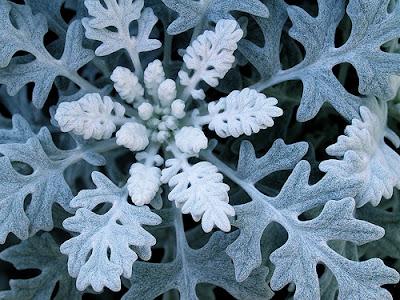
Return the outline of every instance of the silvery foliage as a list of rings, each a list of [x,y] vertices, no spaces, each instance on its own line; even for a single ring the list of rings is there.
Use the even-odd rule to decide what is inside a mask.
[[[0,0],[0,226],[1,260],[11,263],[17,270],[38,269],[41,274],[24,279],[10,279],[8,290],[0,291],[0,299],[81,299],[84,293],[103,293],[111,299],[113,292],[128,288],[122,299],[153,299],[162,295],[166,299],[216,299],[218,286],[237,299],[271,299],[279,289],[287,299],[392,299],[390,292],[382,286],[399,282],[400,258],[400,156],[400,105],[397,93],[400,83],[400,3],[396,0],[319,0],[318,5],[299,0],[300,6],[290,5],[283,0],[161,0],[26,0],[24,4]],[[358,76],[358,91],[350,89]],[[391,264],[387,267],[381,259],[388,259]]]

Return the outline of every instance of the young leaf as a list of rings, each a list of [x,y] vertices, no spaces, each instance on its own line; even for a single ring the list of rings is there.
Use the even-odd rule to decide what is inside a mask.
[[[156,167],[152,167],[139,163],[134,163],[130,168],[129,172],[130,176],[127,182],[127,187],[128,191],[133,203],[138,206],[149,204],[155,197],[160,188],[161,183],[160,179],[161,173],[160,169]]]
[[[105,286],[114,291],[120,290],[121,286],[120,275],[130,279],[132,272],[132,264],[137,260],[138,256],[146,260],[150,259],[151,253],[151,248],[156,242],[155,238],[141,226],[146,225],[158,225],[162,220],[147,207],[137,207],[128,203],[128,189],[116,187],[105,175],[98,172],[92,172],[92,179],[97,188],[92,190],[82,190],[71,202],[72,207],[79,208],[74,216],[67,219],[62,223],[67,230],[80,233],[61,245],[60,249],[62,253],[68,255],[68,269],[71,276],[77,279],[77,288],[82,291],[90,285],[97,292],[101,292]],[[91,211],[97,206],[103,204],[111,204],[111,208],[104,214],[97,214]]]
[[[186,86],[186,90],[191,93],[192,97],[196,99],[204,99],[205,95],[203,89],[197,90],[195,89],[200,80],[204,80],[208,84],[213,87],[217,86],[220,78],[221,80],[230,69],[235,61],[234,52],[237,48],[237,43],[243,37],[243,32],[239,27],[237,22],[233,20],[221,20],[216,24],[215,31],[206,31],[198,37],[187,49],[183,59],[187,68],[193,70],[191,78],[186,71],[182,70],[178,74],[182,85]],[[183,97],[187,96],[185,93]]]
[[[208,144],[208,140],[203,131],[199,128],[191,126],[185,126],[180,129],[175,135],[175,142],[179,150],[188,155],[193,156],[197,155],[202,149],[206,149]]]
[[[331,159],[321,162],[319,167],[321,171],[326,172],[331,175],[360,180],[361,184],[360,189],[356,197],[357,206],[359,207],[369,202],[375,206],[380,203],[382,196],[387,199],[392,197],[394,187],[400,188],[400,156],[391,148],[385,143],[385,137],[391,140],[395,145],[399,146],[400,140],[398,136],[392,131],[388,129],[386,124],[387,118],[387,105],[383,103],[384,104],[376,105],[372,111],[366,107],[362,106],[360,110],[361,119],[353,119],[351,124],[345,128],[345,135],[339,136],[337,142],[326,149],[328,154],[343,159]]]
[[[245,88],[244,90],[231,92],[227,97],[222,98],[218,101],[209,103],[208,108],[210,120],[209,125],[209,129],[216,131],[217,135],[224,138],[230,136],[237,137],[243,134],[250,135],[254,133],[258,133],[261,129],[265,129],[274,125],[273,117],[279,117],[284,113],[280,108],[275,106],[278,101],[274,98],[268,98],[263,94],[251,89]]]
[[[133,122],[128,122],[121,126],[121,128],[117,131],[116,136],[116,143],[121,146],[125,147],[132,151],[141,151],[145,149],[149,144],[149,139],[147,130],[145,126],[139,123]]]
[[[202,220],[202,227],[205,232],[210,232],[215,226],[224,231],[230,231],[231,226],[228,217],[236,215],[232,206],[228,204],[229,199],[228,194],[229,186],[222,182],[223,178],[222,174],[218,173],[218,169],[210,163],[205,161],[197,163],[194,166],[178,164],[177,160],[168,160],[166,163],[167,168],[162,171],[162,176],[161,181],[168,182],[169,186],[173,188],[169,194],[168,199],[175,202],[176,206],[180,208],[184,214],[190,213],[195,221]]]
[[[58,107],[54,117],[63,132],[71,132],[77,135],[81,135],[85,139],[93,138],[98,140],[103,139],[109,139],[116,129],[116,124],[119,119],[123,118],[126,109],[118,102],[113,102],[111,98],[107,96],[102,98],[99,93],[90,93],[92,94],[87,94],[77,101],[61,103]]]
[[[119,66],[114,69],[110,77],[110,78],[114,83],[114,88],[118,93],[122,99],[128,103],[132,103],[136,100],[139,100],[144,94],[144,90],[137,76],[127,68]]]

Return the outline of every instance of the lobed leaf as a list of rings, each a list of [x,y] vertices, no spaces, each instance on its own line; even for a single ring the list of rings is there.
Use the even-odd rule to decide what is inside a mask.
[[[209,21],[217,22],[222,19],[232,19],[230,12],[235,11],[240,11],[263,17],[268,17],[269,13],[267,8],[259,0],[245,0],[241,1],[227,0],[212,0],[207,2],[188,0],[161,0],[165,5],[179,14],[179,17],[169,25],[167,30],[168,34],[175,35],[186,31],[202,23],[204,20]]]
[[[359,245],[381,238],[384,233],[383,229],[364,221],[354,218],[355,201],[351,198],[357,193],[359,182],[355,180],[327,175],[315,184],[309,185],[310,165],[306,162],[301,160],[296,166],[277,196],[273,197],[264,195],[252,185],[246,185],[240,181],[239,176],[240,172],[236,172],[237,180],[245,189],[253,201],[235,206],[237,218],[232,225],[239,228],[240,232],[239,236],[232,244],[227,247],[227,252],[234,262],[237,281],[242,281],[248,277],[253,269],[261,264],[262,260],[261,246],[261,239],[268,225],[274,222],[281,224],[287,232],[289,237],[286,243],[271,254],[270,258],[275,267],[270,286],[275,290],[283,288],[287,284],[292,283],[296,284],[295,299],[316,299],[320,297],[319,283],[316,267],[318,263],[322,263],[334,274],[339,286],[339,299],[371,299],[375,294],[385,299],[391,299],[390,293],[380,286],[384,284],[397,282],[400,278],[397,272],[387,267],[378,259],[373,259],[363,262],[351,261],[333,250],[327,242],[336,240],[349,241]],[[246,156],[245,149],[252,150],[248,145],[241,150],[241,156],[248,157],[239,164],[239,171],[246,168],[253,169],[252,161],[257,160],[253,152]],[[303,213],[321,206],[325,207],[320,214],[309,221],[300,221],[299,216]],[[272,162],[275,158],[268,153],[260,159],[264,164],[268,165],[267,157]],[[249,164],[243,164],[247,160]]]
[[[216,167],[207,161],[197,163],[191,167],[180,164],[175,160],[166,163],[170,167],[163,170],[161,180],[168,183],[172,189],[168,196],[168,200],[175,201],[176,206],[180,208],[184,214],[190,213],[195,221],[202,220],[202,227],[205,232],[210,232],[215,226],[226,232],[231,230],[230,222],[228,217],[236,214],[229,202],[228,192],[229,186],[222,182],[223,176],[218,171]]]
[[[360,79],[359,92],[364,95],[372,95],[387,101],[396,95],[392,82],[393,76],[400,74],[398,54],[385,52],[379,48],[386,43],[400,36],[399,28],[400,20],[400,5],[396,2],[388,13],[389,0],[381,1],[357,0],[349,1],[346,11],[352,21],[352,29],[349,39],[340,47],[335,47],[335,35],[337,28],[345,13],[345,2],[340,0],[319,0],[318,5],[319,10],[317,18],[312,16],[298,6],[287,6],[287,12],[293,25],[289,32],[291,36],[302,44],[305,49],[305,56],[303,61],[290,69],[283,70],[276,64],[276,60],[260,59],[271,54],[277,58],[278,52],[277,44],[278,38],[273,21],[257,18],[266,40],[265,46],[261,48],[248,41],[242,43],[244,54],[250,54],[249,59],[256,67],[264,79],[253,86],[257,89],[261,90],[281,82],[291,80],[301,80],[303,84],[303,92],[297,116],[298,121],[306,121],[314,117],[325,102],[329,102],[341,115],[348,119],[358,117],[358,110],[362,103],[362,98],[349,93],[338,80],[333,73],[332,68],[342,63],[349,63],[354,66]],[[276,20],[282,27],[286,17],[283,8],[285,4],[279,0],[268,3],[269,9],[276,12]],[[270,45],[268,42],[268,36],[271,32],[274,39]]]
[[[87,7],[89,14],[92,18],[83,18],[82,23],[86,30],[85,34],[87,38],[100,41],[101,45],[96,49],[95,53],[98,57],[108,55],[122,49],[126,49],[137,53],[154,50],[160,47],[161,43],[157,40],[148,38],[157,20],[151,8],[146,8],[142,11],[144,3],[143,0],[104,0],[105,6],[96,0],[85,0],[85,6]],[[138,31],[137,36],[131,36],[130,29],[130,23],[137,20],[138,24]],[[109,30],[109,27],[114,27],[116,31]]]
[[[345,128],[345,135],[339,136],[336,143],[329,146],[326,150],[329,155],[335,156],[339,159],[331,159],[321,162],[319,168],[323,171],[334,176],[356,179],[360,181],[360,190],[356,196],[357,207],[362,206],[369,202],[374,206],[378,205],[383,197],[387,199],[391,198],[395,187],[400,188],[400,176],[398,170],[400,167],[400,155],[385,143],[385,137],[392,141],[394,145],[399,145],[399,138],[394,132],[387,128],[387,107],[384,102],[380,105],[376,104],[371,110],[364,106],[360,108],[361,119],[353,119],[351,124]]]
[[[166,263],[151,263],[139,262],[133,265],[134,270],[130,288],[123,298],[124,300],[133,299],[152,299],[173,289],[178,289],[181,299],[198,299],[197,290],[196,286],[201,283],[207,283],[218,286],[223,288],[233,296],[238,299],[270,299],[273,294],[266,284],[265,279],[267,272],[266,267],[261,267],[254,271],[248,279],[238,284],[235,279],[231,261],[225,252],[225,248],[235,237],[235,233],[227,235],[220,233],[214,233],[206,245],[199,249],[192,249],[186,243],[183,248],[179,249],[176,257],[172,262]],[[151,290],[147,286],[152,286]]]
[[[126,189],[117,187],[104,175],[98,172],[92,172],[92,179],[97,188],[92,190],[82,190],[71,202],[72,207],[79,208],[74,216],[67,219],[62,223],[66,230],[80,233],[65,242],[60,247],[61,252],[69,256],[68,263],[68,270],[71,276],[77,279],[77,288],[82,291],[90,285],[97,292],[101,292],[105,286],[114,291],[120,290],[121,286],[120,275],[130,279],[132,272],[132,264],[137,260],[138,256],[146,260],[150,259],[151,253],[151,248],[156,242],[155,238],[141,226],[146,225],[158,225],[162,220],[147,207],[137,207],[128,203],[128,193]],[[111,208],[104,214],[98,214],[91,211],[98,205],[104,203],[111,204]]]
[[[53,227],[52,214],[51,210],[54,203],[60,204],[64,209],[69,210],[69,202],[72,197],[72,193],[63,176],[63,172],[66,166],[63,160],[57,156],[58,153],[46,153],[40,141],[37,137],[31,137],[24,143],[20,143],[4,144],[0,145],[0,153],[4,155],[0,160],[0,183],[2,187],[0,194],[0,202],[2,203],[0,211],[0,219],[2,220],[0,228],[0,242],[3,244],[9,232],[14,233],[19,239],[25,239],[41,230],[50,231]],[[21,172],[25,169],[16,170],[12,163],[23,163],[22,167],[28,166],[32,169],[32,173],[25,175]],[[44,143],[49,143],[51,138],[47,131],[42,131],[42,138],[44,138]],[[27,198],[31,198],[30,202],[24,207]],[[51,158],[51,154],[55,155]]]
[[[71,79],[82,85],[81,81],[77,82],[77,70],[93,59],[93,52],[82,47],[83,29],[80,21],[76,20],[68,27],[64,51],[60,59],[54,58],[47,50],[43,44],[43,37],[47,30],[47,26],[42,17],[32,15],[29,6],[14,5],[11,7],[6,0],[2,0],[0,4],[6,7],[2,11],[10,10],[19,17],[17,20],[22,19],[31,24],[30,30],[34,32],[12,33],[5,31],[1,34],[5,36],[13,36],[13,41],[4,41],[15,46],[9,50],[4,54],[3,64],[4,68],[0,68],[0,83],[6,85],[7,91],[10,95],[16,95],[21,88],[32,81],[35,84],[32,96],[32,102],[37,108],[42,108],[48,96],[53,83],[57,76],[63,76]],[[16,57],[11,60],[11,55],[20,49],[28,52],[35,56],[33,60],[29,57]],[[2,16],[2,22],[5,22],[9,17]],[[21,24],[22,29],[27,25]],[[41,19],[39,24],[34,23]]]
[[[65,256],[60,253],[58,244],[54,240],[50,234],[45,233],[40,236],[34,236],[29,239],[24,241],[17,245],[8,248],[0,253],[0,259],[4,260],[13,264],[18,270],[37,269],[41,271],[39,275],[33,278],[25,279],[10,280],[10,290],[0,291],[0,298],[6,300],[17,300],[21,299],[42,300],[51,300],[49,299],[61,300],[65,299],[78,300],[82,298],[80,293],[75,288],[74,281],[68,274],[66,266],[67,260]]]

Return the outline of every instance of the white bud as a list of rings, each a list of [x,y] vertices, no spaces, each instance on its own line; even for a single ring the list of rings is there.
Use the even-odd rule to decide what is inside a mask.
[[[169,132],[167,131],[162,130],[157,133],[157,141],[161,143],[165,142],[170,136]]]
[[[148,127],[148,128],[152,128],[153,129],[157,128],[159,123],[160,123],[160,120],[155,118],[153,118],[149,120],[148,121],[146,124]]]
[[[177,129],[176,118],[172,116],[165,116],[167,117],[163,118],[166,126],[169,130],[173,130]]]
[[[97,93],[93,93],[91,94],[87,94],[77,101],[69,102],[64,102],[59,105],[55,114],[55,118],[63,132],[71,132],[77,135],[81,135],[85,139],[93,138],[98,140],[110,138],[116,129],[115,119],[119,117],[123,117],[125,110],[121,104],[112,101],[110,97],[106,96],[103,98]]]
[[[177,93],[175,80],[174,82],[172,79],[167,79],[161,83],[158,89],[158,97],[160,100],[162,106],[169,106],[172,101],[175,100]]]
[[[152,132],[150,137],[151,141],[156,143],[159,142],[158,139],[157,134],[158,136],[158,132],[154,131],[155,132]]]
[[[148,120],[152,117],[154,110],[153,106],[149,103],[143,103],[138,107],[138,111],[139,117],[143,120]]]
[[[208,144],[208,140],[201,129],[198,128],[185,126],[178,131],[175,136],[175,142],[179,150],[187,154],[192,155],[198,154],[202,149],[206,149]]]
[[[206,95],[205,94],[203,89],[193,89],[191,93],[192,97],[197,100],[204,100]]]
[[[157,155],[154,156],[153,160],[155,165],[157,166],[161,166],[164,162],[164,160],[162,156],[157,154]]]
[[[157,96],[157,92],[160,84],[165,80],[165,75],[162,64],[160,60],[154,60],[154,61],[150,63],[147,67],[144,72],[144,82],[147,90],[150,95],[154,97]]]
[[[163,109],[158,105],[157,104],[154,108],[154,112],[159,115],[163,114]]]
[[[185,104],[182,100],[178,99],[174,101],[173,101],[171,105],[171,109],[172,115],[179,119],[183,118],[184,117],[186,113],[185,112]]]
[[[149,143],[146,127],[141,124],[137,123],[130,122],[124,124],[119,130],[116,134],[117,140],[116,138],[116,143],[129,149],[132,151],[140,151],[145,149]]]
[[[161,121],[158,125],[158,130],[162,131],[166,131],[167,129],[166,123],[162,121],[162,123]]]
[[[110,78],[114,83],[114,87],[123,100],[124,100],[128,103],[132,103],[136,99],[144,96],[144,90],[142,86],[139,81],[138,77],[128,69],[123,67],[118,66],[114,70]]]
[[[153,198],[154,198],[160,187],[161,183],[160,179],[161,175],[161,170],[156,167],[152,167],[139,163],[134,163],[131,167],[129,172],[130,176],[127,182],[128,191],[133,203],[138,206],[142,206],[150,203]]]

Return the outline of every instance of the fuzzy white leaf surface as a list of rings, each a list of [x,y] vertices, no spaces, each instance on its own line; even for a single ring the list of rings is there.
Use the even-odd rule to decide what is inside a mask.
[[[114,87],[122,99],[128,103],[132,103],[136,99],[143,97],[144,93],[144,90],[137,76],[127,68],[119,66],[114,69],[114,70],[110,77],[110,78],[114,83]]]
[[[144,72],[144,83],[148,93],[153,97],[156,97],[158,92],[159,85],[165,80],[165,75],[162,63],[160,60],[154,60],[153,62],[149,63],[147,67]]]
[[[143,0],[126,0],[117,2],[117,0],[104,0],[105,7],[97,0],[85,0],[84,3],[91,18],[83,18],[82,23],[86,30],[85,34],[88,39],[98,40],[103,43],[94,51],[97,56],[104,56],[112,53],[124,48],[128,48],[133,41],[131,40],[129,32],[129,26],[131,22],[140,18],[142,9],[144,4]],[[106,28],[112,26],[117,29],[116,33]]]
[[[105,286],[113,291],[117,291],[121,289],[120,275],[130,279],[132,272],[132,265],[139,257],[148,261],[151,255],[151,246],[155,245],[156,241],[152,235],[143,229],[142,225],[156,225],[162,222],[160,217],[150,211],[149,207],[139,207],[129,204],[127,200],[128,196],[127,190],[116,186],[104,175],[98,172],[92,172],[92,179],[97,188],[90,190],[82,190],[71,202],[72,207],[79,208],[74,216],[66,219],[63,224],[66,229],[80,233],[65,242],[60,247],[61,252],[69,256],[68,263],[68,270],[71,276],[77,278],[77,288],[82,291],[91,285],[96,292],[101,292]],[[98,214],[91,211],[97,206],[104,203],[111,204],[111,208],[104,214]]]
[[[137,53],[154,50],[160,47],[161,43],[157,40],[149,38],[151,32],[157,21],[157,17],[154,14],[151,8],[146,8],[142,10],[144,4],[143,0],[125,0],[121,1],[113,0],[104,0],[105,7],[97,0],[85,0],[85,5],[91,18],[83,18],[82,23],[86,30],[85,34],[87,38],[99,41],[102,43],[95,51],[96,56],[103,56],[108,55],[122,49],[127,49],[128,51]],[[137,20],[138,24],[138,31],[137,36],[131,36],[129,29],[131,22]],[[116,31],[109,30],[108,27],[115,27]]]
[[[147,131],[146,127],[141,124],[132,122],[128,122],[123,125],[116,133],[116,143],[129,149],[132,151],[142,151],[148,146],[149,142]]]
[[[152,116],[154,111],[154,107],[149,103],[145,102],[146,103],[142,103],[138,108],[138,114],[141,119],[147,121],[145,120],[149,120]]]
[[[199,35],[187,49],[183,59],[188,69],[193,70],[193,75],[190,79],[188,72],[182,70],[179,73],[180,80],[182,85],[190,87],[192,96],[196,99],[204,98],[204,92],[195,89],[199,80],[203,80],[209,85],[213,87],[217,86],[220,78],[221,80],[231,68],[235,61],[234,51],[237,49],[238,41],[243,37],[243,32],[236,21],[232,20],[221,20],[216,23],[215,31],[206,30],[203,34]]]
[[[162,170],[161,175],[161,182],[165,184],[167,184],[171,179],[174,176],[181,170],[182,166],[182,162],[180,159],[176,158],[170,158],[172,159],[167,159],[165,162],[165,168]]]
[[[322,162],[319,167],[321,171],[337,176],[359,179],[362,186],[356,198],[358,208],[369,202],[375,206],[380,203],[382,196],[387,199],[392,196],[394,187],[400,188],[400,156],[391,148],[386,144],[384,138],[389,138],[393,143],[398,145],[398,136],[386,127],[387,112],[386,104],[382,104],[380,107],[377,106],[372,110],[364,106],[360,108],[361,119],[353,119],[351,124],[346,127],[343,135],[339,136],[337,142],[326,149],[327,153],[332,156],[336,156],[339,159],[331,159]]]
[[[167,160],[166,164],[167,168],[162,171],[162,180],[168,180],[169,185],[172,189],[168,196],[169,200],[174,201],[177,207],[181,207],[182,213],[186,214],[190,213],[195,221],[201,220],[202,229],[206,232],[210,232],[214,226],[226,232],[230,231],[231,227],[229,216],[235,216],[235,209],[228,203],[229,199],[228,194],[229,186],[223,183],[223,176],[214,165],[208,162],[199,162],[192,166],[187,164],[180,164],[176,158],[171,161]]]
[[[135,48],[138,53],[143,52],[151,51],[157,49],[161,47],[161,42],[155,39],[150,39],[150,35],[152,30],[156,23],[157,23],[158,19],[151,8],[146,8],[142,11],[142,15],[138,21],[138,34],[134,40],[135,42]]]
[[[166,79],[159,85],[158,90],[158,97],[160,101],[163,106],[169,106],[172,102],[172,101],[176,99],[177,92],[175,80],[174,82],[172,79]]]
[[[69,102],[64,102],[59,105],[55,114],[55,118],[63,132],[71,132],[77,135],[81,135],[85,139],[93,138],[98,140],[110,138],[116,129],[116,124],[119,118],[124,117],[125,109],[121,104],[112,101],[110,97],[106,96],[102,98],[98,93],[85,94],[86,95],[77,101]]]
[[[156,195],[160,187],[161,183],[160,179],[161,175],[161,170],[156,167],[147,166],[143,164],[139,163],[134,163],[131,167],[129,172],[130,176],[127,183],[127,187],[133,203],[138,206],[142,206],[151,202]]]
[[[206,149],[208,144],[208,140],[207,138],[201,129],[189,126],[185,126],[178,131],[175,135],[175,142],[179,150],[189,155],[197,155],[202,149]]]
[[[278,101],[274,98],[268,98],[263,94],[252,89],[246,88],[240,91],[233,91],[226,97],[222,98],[218,101],[209,103],[208,108],[210,120],[209,123],[209,128],[217,133],[218,136],[225,138],[229,136],[237,137],[243,134],[250,135],[258,132],[262,129],[265,129],[274,125],[273,117],[280,117],[283,113],[282,109],[276,106]]]
[[[173,101],[171,105],[171,111],[172,115],[178,119],[179,119],[183,118],[186,114],[185,109],[185,104],[182,100],[178,99],[174,101]]]

